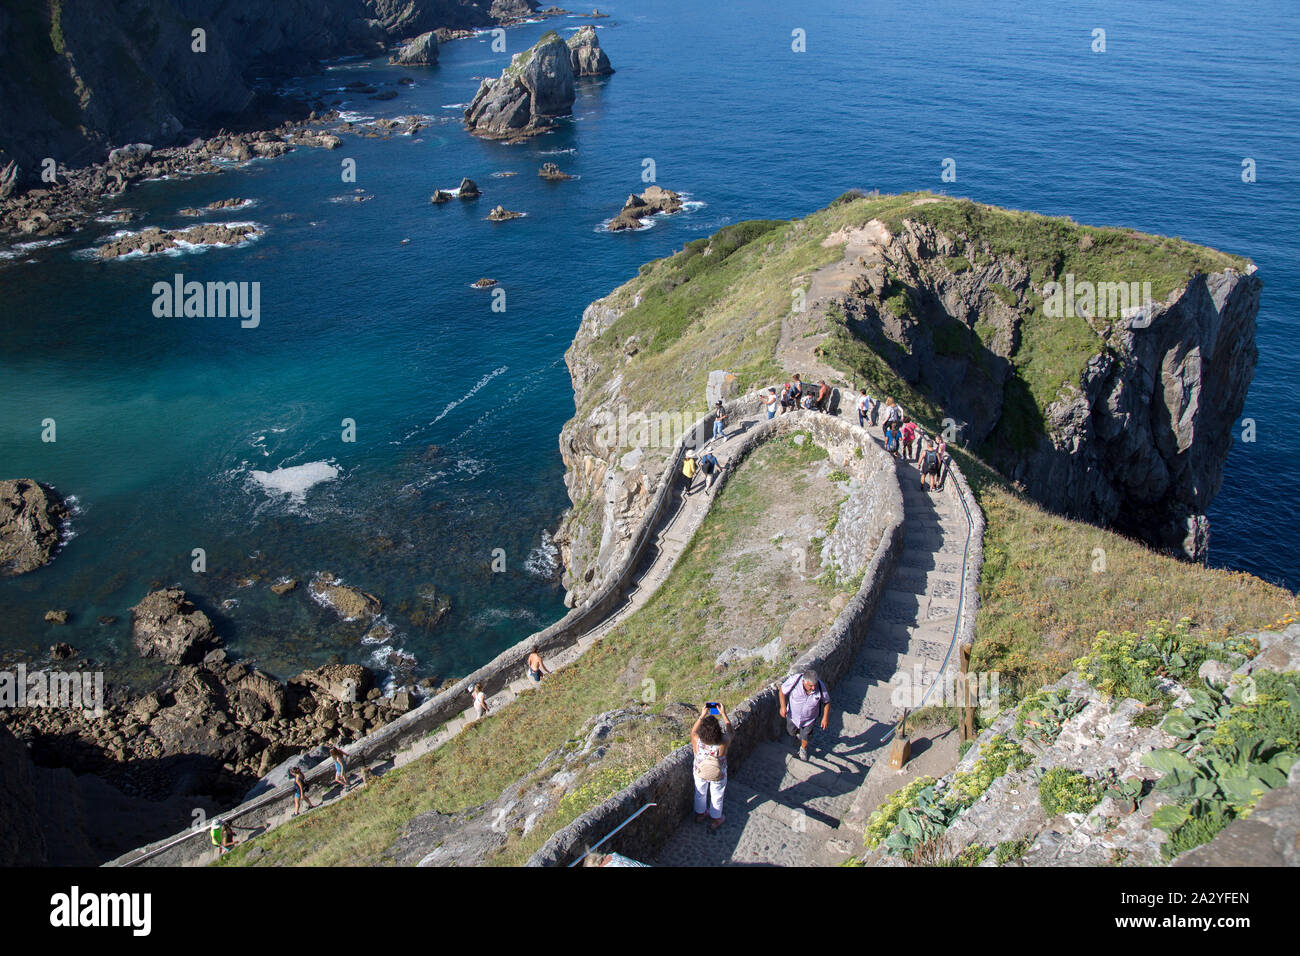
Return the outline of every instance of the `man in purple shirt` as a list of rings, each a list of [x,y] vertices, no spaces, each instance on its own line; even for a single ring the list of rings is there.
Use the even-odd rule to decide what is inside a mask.
[[[828,728],[829,716],[829,694],[815,671],[809,668],[801,674],[792,675],[783,682],[779,690],[779,713],[786,721],[787,732],[799,741],[798,759],[807,760],[809,743],[820,711],[820,727],[823,731]]]

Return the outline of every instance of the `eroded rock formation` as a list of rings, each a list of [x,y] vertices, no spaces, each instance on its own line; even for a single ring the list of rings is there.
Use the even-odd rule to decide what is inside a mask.
[[[575,98],[574,79],[569,48],[554,31],[548,31],[533,47],[513,57],[511,63],[498,78],[485,79],[464,115],[467,128],[477,135],[495,139],[518,140],[553,129],[555,119],[571,114]]]
[[[571,57],[572,70],[575,77],[583,77],[609,75],[615,72],[606,53],[600,46],[596,30],[591,25],[583,25],[568,41]]]
[[[67,510],[60,498],[53,490],[31,479],[0,480],[0,576],[11,576],[29,572],[48,563],[58,546],[60,529],[67,516]]]

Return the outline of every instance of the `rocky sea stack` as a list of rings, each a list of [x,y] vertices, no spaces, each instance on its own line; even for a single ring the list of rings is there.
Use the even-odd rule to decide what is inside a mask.
[[[393,54],[389,58],[389,64],[405,66],[429,66],[437,64],[439,52],[438,39],[434,32],[430,31],[407,41]]]
[[[485,79],[464,115],[466,126],[472,133],[489,138],[517,141],[552,129],[556,118],[570,115],[575,98],[574,76],[569,48],[555,31],[549,31],[530,49],[514,56],[510,64],[497,79]]]
[[[58,546],[61,526],[67,517],[67,509],[57,494],[50,488],[30,479],[0,480],[0,576],[13,576],[34,570],[49,562]]]
[[[609,75],[615,72],[605,51],[601,49],[595,28],[589,25],[583,25],[568,41],[571,58],[571,66],[575,77],[585,77]]]

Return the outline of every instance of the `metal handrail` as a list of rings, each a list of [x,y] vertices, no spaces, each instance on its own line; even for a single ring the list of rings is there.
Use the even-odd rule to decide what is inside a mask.
[[[966,541],[963,551],[957,613],[953,628],[953,635],[939,670],[939,678],[927,688],[919,702],[916,702],[914,709],[918,710],[923,707],[935,688],[942,680],[947,668],[952,652],[958,641],[965,604],[966,580],[971,541],[974,529],[972,516],[958,481],[954,478],[954,491],[962,506],[968,525]],[[897,728],[892,726],[881,742],[889,742],[895,735]],[[950,467],[955,469],[950,460]]]
[[[595,850],[629,824],[647,810],[658,805],[652,801],[643,806],[607,835],[591,847],[575,860],[567,866],[571,868],[578,865]]]

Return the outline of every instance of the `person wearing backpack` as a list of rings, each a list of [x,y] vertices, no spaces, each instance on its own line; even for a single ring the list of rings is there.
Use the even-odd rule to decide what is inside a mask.
[[[921,489],[926,490],[926,480],[929,479],[930,491],[935,492],[940,468],[940,458],[938,450],[933,440],[928,440],[921,459]]]
[[[790,675],[782,684],[779,690],[779,713],[786,721],[787,732],[799,743],[798,758],[807,761],[810,741],[817,725],[824,731],[828,729],[830,706],[829,694],[815,670],[807,669],[801,674]]]
[[[884,425],[885,449],[894,459],[898,459],[899,441],[899,428],[891,421],[887,420]]]
[[[727,770],[726,753],[734,735],[734,729],[723,704],[716,704],[716,717],[710,704],[706,703],[691,730],[691,742],[693,754],[694,806],[697,822],[704,822],[706,816],[711,818],[710,829],[715,830],[725,822],[722,808],[727,782]]]
[[[887,397],[885,404],[884,421],[884,431],[890,430],[891,426],[901,422],[902,415],[901,408],[897,405],[892,397]]]
[[[711,489],[722,469],[718,460],[710,451],[699,459],[699,466],[706,479],[705,490]]]

